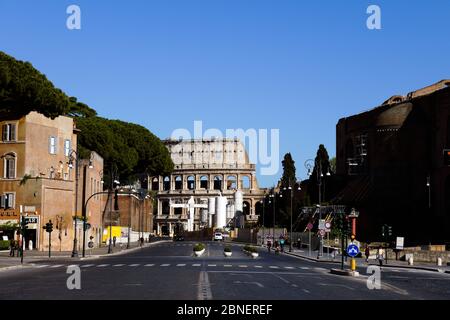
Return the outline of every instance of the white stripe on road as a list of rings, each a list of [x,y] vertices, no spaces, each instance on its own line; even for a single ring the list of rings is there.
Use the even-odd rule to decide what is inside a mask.
[[[217,267],[217,265],[210,264],[210,265],[207,266],[209,267]]]
[[[133,264],[129,265],[129,267],[137,267],[141,265],[139,264]]]
[[[277,266],[271,266],[268,268],[273,269],[279,269],[279,267]]]
[[[163,264],[159,266],[163,267],[168,267],[171,265],[169,264]]]
[[[262,266],[255,266],[255,268],[259,268],[260,269],[264,267]]]
[[[308,270],[311,268],[307,267],[301,267],[302,270]]]
[[[196,267],[200,267],[202,265],[198,264],[194,264],[191,266]]]
[[[246,268],[249,266],[245,265],[239,265],[239,268]]]
[[[41,265],[37,266],[37,268],[45,268],[49,266],[50,265]]]
[[[291,270],[295,268],[293,267],[285,267],[285,269],[290,269]]]
[[[81,268],[89,268],[95,266],[94,264],[90,264],[86,265],[82,265]]]
[[[153,267],[156,265],[154,264],[146,264],[145,267]]]
[[[233,265],[224,265],[224,267],[233,267]]]
[[[185,264],[178,264],[177,267],[184,267],[187,265]]]
[[[51,266],[51,268],[59,268],[65,266],[63,265],[53,265],[55,266]]]
[[[103,265],[98,265],[97,268],[103,268],[109,266],[109,264],[101,264]]]
[[[112,267],[122,267],[126,265],[124,264],[117,264]]]

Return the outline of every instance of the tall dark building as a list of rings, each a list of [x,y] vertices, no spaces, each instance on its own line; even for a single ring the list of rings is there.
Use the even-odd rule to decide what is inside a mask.
[[[358,228],[358,238],[371,241],[381,240],[381,229],[383,224],[392,225],[394,236],[404,236],[407,243],[411,244],[446,243],[450,242],[450,137],[450,80],[443,80],[433,85],[410,93],[406,96],[394,96],[379,106],[372,110],[338,120],[337,129],[337,174],[345,178],[346,186],[334,201],[356,207],[360,212]]]

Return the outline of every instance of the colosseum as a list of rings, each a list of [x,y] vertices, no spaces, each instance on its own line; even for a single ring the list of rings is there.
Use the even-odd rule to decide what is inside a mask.
[[[242,142],[237,139],[216,139],[212,138],[197,140],[166,140],[165,142],[174,163],[174,170],[170,176],[155,176],[149,179],[149,189],[156,192],[157,208],[157,213],[155,217],[156,233],[161,236],[173,236],[177,230],[196,231],[205,228],[242,228],[258,223],[260,204],[267,190],[259,188],[256,177],[256,168],[255,164],[250,163],[248,155]]]

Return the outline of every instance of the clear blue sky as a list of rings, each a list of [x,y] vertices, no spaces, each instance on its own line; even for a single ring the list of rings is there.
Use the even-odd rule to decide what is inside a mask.
[[[384,1],[214,0],[131,0],[125,1],[57,0],[0,0],[0,49],[20,60],[30,61],[61,89],[96,109],[101,116],[135,122],[145,126],[161,138],[169,137],[174,128],[193,129],[193,120],[203,120],[205,128],[255,128],[280,128],[280,154],[290,151],[296,161],[298,178],[305,178],[304,160],[314,157],[319,144],[323,142],[331,155],[335,155],[335,126],[339,118],[366,110],[379,104],[394,94],[404,94],[450,76],[450,0],[418,1]],[[66,8],[71,4],[80,5],[82,12],[82,30],[70,32],[66,27]],[[366,28],[366,9],[371,4],[380,5],[382,12],[382,30],[371,31]],[[259,177],[261,186],[271,186],[280,176]]]

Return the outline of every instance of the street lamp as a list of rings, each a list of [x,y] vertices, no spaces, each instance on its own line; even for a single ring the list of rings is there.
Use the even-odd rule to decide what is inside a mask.
[[[305,167],[308,171],[308,174],[311,178],[313,174],[313,167],[316,172],[316,176],[318,187],[318,203],[317,207],[319,211],[319,220],[322,220],[321,204],[322,200],[321,188],[322,184],[322,178],[324,177],[322,165],[322,159],[320,158],[316,158],[315,160],[309,159],[304,163]],[[319,258],[323,256],[323,237],[324,236],[320,235],[320,244],[319,248],[318,257]],[[330,176],[329,168],[327,168],[327,176]]]
[[[431,178],[429,174],[427,177],[427,181],[426,185],[428,188],[428,205],[430,209],[431,207]]]
[[[79,165],[78,167],[79,157],[77,151],[73,150],[69,153],[69,160],[68,164],[69,168],[73,168],[75,161],[75,179],[76,183],[75,188],[75,205],[74,226],[74,233],[73,248],[71,257],[74,258],[78,257],[78,253],[77,244],[78,240],[77,237],[78,215],[77,217],[78,203],[78,196],[79,174]]]
[[[293,228],[293,197],[294,187],[292,184],[291,180],[289,178],[289,185],[284,187],[283,190],[285,191],[289,190],[290,192],[290,235],[289,248],[289,252],[292,252],[292,242],[293,236],[292,238]],[[297,190],[300,191],[301,191],[300,182],[296,183],[298,184]]]
[[[276,194],[274,190],[273,190],[269,196],[272,200],[269,200],[269,204],[273,203],[273,241],[275,241],[275,216],[276,198],[277,194]],[[282,195],[280,194],[277,195],[281,198],[282,198]]]
[[[262,200],[260,200],[260,203],[262,203],[263,210],[262,219],[262,225],[263,229],[262,238],[262,245],[264,245],[265,235],[265,220],[264,222],[265,216],[265,198]]]

